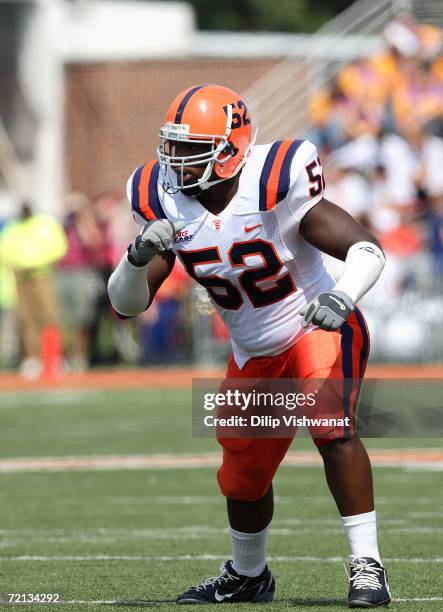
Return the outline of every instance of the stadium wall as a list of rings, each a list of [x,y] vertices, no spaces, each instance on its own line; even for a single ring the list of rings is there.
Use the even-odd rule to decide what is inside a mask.
[[[242,92],[278,62],[278,58],[216,58],[210,57],[147,61],[68,64],[65,68],[65,141],[67,190],[80,191],[90,196],[106,190],[123,191],[130,172],[143,161],[154,156],[158,141],[158,132],[167,107],[179,91],[195,83],[208,82],[219,82]]]

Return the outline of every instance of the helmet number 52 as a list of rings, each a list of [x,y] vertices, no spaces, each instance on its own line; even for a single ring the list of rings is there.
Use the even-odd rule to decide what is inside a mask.
[[[231,129],[236,129],[244,125],[250,124],[250,120],[249,115],[247,108],[245,104],[241,99],[236,102],[232,103],[233,110],[232,117]],[[226,115],[228,115],[228,105],[224,105],[223,109]],[[234,108],[239,110],[243,113],[241,115],[240,112],[235,112]]]

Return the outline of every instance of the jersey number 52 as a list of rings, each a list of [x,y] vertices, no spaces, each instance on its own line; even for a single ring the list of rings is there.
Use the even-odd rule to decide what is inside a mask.
[[[255,308],[269,305],[283,299],[297,290],[289,273],[277,277],[282,270],[283,264],[271,243],[257,238],[251,241],[234,243],[227,254],[233,268],[245,268],[238,277],[238,282]],[[201,285],[205,287],[216,304],[225,309],[238,310],[244,302],[241,292],[230,280],[217,275],[201,276],[196,274],[196,268],[202,265],[222,262],[219,250],[216,246],[193,251],[183,250],[178,253],[188,273]],[[263,262],[261,267],[247,268],[246,257],[255,255],[260,256]],[[271,281],[271,286],[265,289],[258,284],[262,281]]]

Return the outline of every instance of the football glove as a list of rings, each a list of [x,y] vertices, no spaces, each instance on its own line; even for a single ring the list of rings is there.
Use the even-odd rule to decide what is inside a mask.
[[[303,317],[302,327],[308,327],[311,323],[326,331],[332,331],[338,329],[347,320],[355,305],[349,296],[344,292],[337,290],[331,290],[331,291],[320,293],[317,297],[304,307],[300,313]]]
[[[133,242],[128,245],[128,259],[134,266],[144,266],[151,260],[154,255],[172,248],[174,237],[176,233],[184,228],[185,224],[182,222],[173,223],[167,219],[156,219],[145,224],[140,233]]]

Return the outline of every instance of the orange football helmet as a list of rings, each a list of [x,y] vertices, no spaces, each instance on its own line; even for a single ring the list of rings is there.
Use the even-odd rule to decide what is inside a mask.
[[[251,137],[251,124],[247,108],[239,95],[232,90],[223,86],[207,84],[190,87],[179,94],[172,103],[167,111],[165,124],[160,128],[160,143],[157,152],[165,190],[171,193],[179,191],[193,190],[197,187],[204,190],[219,182],[232,178],[237,174],[245,163],[252,146]],[[174,155],[176,143],[199,144],[209,145],[207,151],[194,155],[180,156]],[[183,179],[186,166],[206,166],[202,176],[194,183],[185,185]]]

